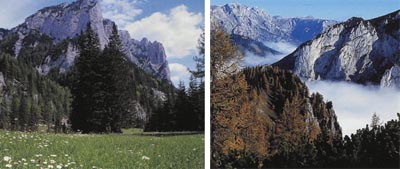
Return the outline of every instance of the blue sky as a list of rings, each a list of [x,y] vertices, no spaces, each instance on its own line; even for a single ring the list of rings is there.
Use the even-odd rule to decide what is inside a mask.
[[[166,51],[171,73],[171,78],[175,85],[181,80],[188,82],[190,75],[186,68],[194,69],[195,64],[192,58],[197,54],[197,42],[204,24],[204,1],[200,0],[99,0],[102,8],[103,17],[108,18],[116,22],[119,28],[130,32],[131,37],[139,40],[145,37],[152,41],[157,41],[162,42]],[[24,21],[26,17],[45,7],[59,4],[65,2],[70,3],[75,0],[16,0],[12,1],[8,0],[0,0],[0,6],[3,8],[0,11],[0,28],[4,28],[11,29]]]
[[[379,16],[384,15],[390,12],[400,9],[400,0],[211,0],[211,5],[223,5],[223,4],[235,2],[249,6],[262,8],[272,15],[278,15],[286,17],[295,17],[312,16],[316,18],[329,19],[343,21],[349,18],[354,16],[361,17],[366,19],[370,19]]]

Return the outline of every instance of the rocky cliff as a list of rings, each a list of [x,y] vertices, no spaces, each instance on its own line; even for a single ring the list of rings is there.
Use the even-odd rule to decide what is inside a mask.
[[[63,45],[63,52],[57,54],[58,56],[49,53],[43,60],[43,64],[39,65],[35,64],[42,74],[46,74],[53,69],[59,69],[60,73],[65,72],[73,63],[74,59],[79,51],[77,51],[72,39],[76,38],[81,32],[86,30],[87,25],[89,22],[99,37],[101,48],[103,48],[107,45],[109,36],[111,35],[113,21],[103,18],[99,0],[79,0],[69,4],[65,3],[58,5],[45,8],[26,18],[25,22],[10,30],[13,33],[8,33],[9,36],[16,36],[15,40],[8,42],[13,44],[13,54],[18,57],[22,49],[33,46],[26,46],[26,38],[33,33],[39,34],[41,36],[47,36],[51,39],[53,44],[58,44],[62,42],[68,41],[68,45]],[[139,41],[131,38],[126,31],[121,31],[120,35],[124,48],[124,52],[127,56],[129,60],[146,70],[146,71],[155,75],[162,79],[170,80],[169,68],[164,49],[162,44],[158,42],[150,42],[146,39]],[[0,40],[4,39],[2,31],[0,31]],[[41,42],[33,42],[34,46]]]
[[[301,45],[292,53],[273,65],[281,68],[293,70],[295,74],[306,79],[338,80],[349,81],[362,84],[377,84],[381,83],[396,86],[397,81],[391,79],[399,76],[397,69],[395,65],[399,64],[398,56],[400,52],[400,10],[384,16],[369,20],[365,20],[361,18],[351,18],[345,22],[334,25],[313,39]]]

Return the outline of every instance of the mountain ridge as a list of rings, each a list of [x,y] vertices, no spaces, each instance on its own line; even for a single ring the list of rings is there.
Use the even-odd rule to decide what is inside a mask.
[[[384,86],[394,86],[398,85],[393,83],[387,84],[379,84],[394,80],[383,80],[382,77],[386,71],[399,64],[400,44],[400,31],[399,27],[400,23],[400,10],[369,20],[365,20],[361,18],[353,17],[344,22],[333,25],[313,39],[303,43],[293,52],[272,65],[285,69],[293,70],[296,74],[305,79],[313,80],[320,79],[346,81],[350,81],[362,84],[374,84]],[[398,75],[393,75],[387,77],[395,77]]]
[[[103,18],[99,2],[98,0],[80,0],[70,3],[64,3],[44,8],[39,10],[25,19],[25,22],[11,29],[7,35],[14,34],[19,37],[13,42],[13,53],[18,57],[22,48],[26,48],[23,45],[25,37],[29,36],[32,32],[36,32],[41,35],[45,35],[50,37],[55,45],[63,41],[76,38],[81,32],[86,30],[87,23],[91,23],[93,28],[99,37],[100,43],[100,47],[104,48],[107,43],[111,33],[112,24],[116,24],[113,21]],[[121,40],[123,43],[124,53],[131,62],[146,70],[146,72],[156,75],[158,78],[170,81],[170,72],[167,59],[163,45],[157,41],[146,43],[141,43],[137,40],[131,38],[128,32],[121,30],[120,33]],[[43,64],[38,67],[46,67],[51,69],[55,69],[59,68],[59,64],[57,64],[60,60],[47,59],[53,57],[44,57]],[[74,63],[68,63],[60,73],[64,73]],[[3,35],[5,31],[0,31],[0,40],[4,39]],[[68,46],[64,48],[65,52],[69,50]],[[45,75],[46,75],[48,71],[40,72]],[[63,52],[62,56],[66,56],[68,54]],[[64,60],[71,59],[71,55],[69,58],[64,58]],[[71,46],[75,44],[70,41]],[[77,56],[76,54],[73,58]]]
[[[310,39],[314,36],[323,31],[327,26],[337,22],[332,20],[316,19],[311,17],[286,18],[279,16],[272,16],[262,9],[254,7],[249,7],[236,3],[232,3],[219,6],[211,6],[211,20],[223,26],[226,32],[230,34],[236,34],[254,39],[261,42],[268,41],[278,42],[279,41],[286,41],[294,44],[298,44]]]

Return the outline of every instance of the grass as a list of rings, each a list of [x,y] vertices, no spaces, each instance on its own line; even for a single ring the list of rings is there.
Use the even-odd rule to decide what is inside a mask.
[[[62,134],[33,133],[15,132],[0,130],[0,168],[64,168],[108,168],[112,169],[149,168],[188,168],[193,169],[200,168],[204,168],[204,134],[160,137],[150,136],[127,135],[129,134],[141,132],[136,129],[132,129],[121,135],[114,134],[102,135]]]

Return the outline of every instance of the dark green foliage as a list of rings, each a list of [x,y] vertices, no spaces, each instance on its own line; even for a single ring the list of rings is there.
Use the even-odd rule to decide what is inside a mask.
[[[103,83],[102,90],[104,90],[104,99],[103,108],[105,111],[106,116],[103,118],[106,124],[106,131],[117,132],[121,132],[122,122],[124,118],[129,114],[129,110],[133,105],[132,99],[134,91],[131,87],[129,73],[128,61],[125,59],[124,55],[121,51],[122,49],[122,45],[119,37],[118,32],[116,25],[113,25],[113,31],[108,46],[104,50],[102,55],[100,59],[102,79]]]
[[[178,89],[174,90],[173,87],[163,87],[164,91],[167,95],[167,99],[163,102],[161,106],[156,109],[150,116],[149,120],[145,127],[145,131],[204,131],[204,95],[205,97],[204,88],[204,78],[205,74],[204,65],[204,32],[199,39],[199,56],[195,56],[194,59],[196,63],[196,70],[190,70],[191,74],[190,85],[188,89],[184,86],[183,82],[179,83]]]
[[[15,55],[14,49],[15,45],[18,39],[18,34],[16,33],[8,33],[0,42],[0,52],[12,55]]]
[[[98,37],[95,32],[91,28],[89,23],[87,30],[85,34],[81,33],[79,44],[80,50],[80,54],[75,63],[75,68],[73,73],[75,78],[73,80],[71,90],[73,97],[72,108],[72,112],[70,118],[73,131],[82,131],[86,133],[88,132],[100,130],[101,121],[97,118],[93,118],[96,116],[96,106],[101,106],[101,103],[95,98],[97,90],[99,90],[101,83],[99,80],[101,79],[101,74],[99,74],[99,68],[96,62],[99,60],[100,54],[100,50]]]
[[[113,27],[113,33],[108,44],[103,51],[100,51],[98,37],[89,25],[87,31],[80,36],[79,45],[80,43],[80,55],[77,59],[73,70],[70,74],[66,76],[66,81],[72,81],[71,87],[74,98],[72,106],[73,110],[71,115],[72,127],[75,131],[82,131],[85,133],[94,132],[98,133],[121,132],[121,127],[143,127],[147,119],[140,116],[138,111],[152,112],[158,109],[162,103],[157,96],[156,91],[161,91],[166,94],[171,96],[168,100],[174,101],[170,83],[161,81],[129,62],[121,51],[121,45],[116,26]]]
[[[70,114],[69,106],[71,101],[70,91],[47,78],[42,76],[33,68],[22,60],[18,60],[7,54],[0,54],[0,72],[4,75],[5,83],[6,84],[1,91],[0,118],[0,127],[4,129],[9,129],[27,131],[36,130],[39,124],[47,124],[48,128],[53,130],[61,125],[55,123]]]

